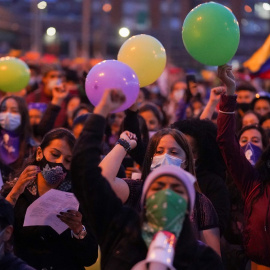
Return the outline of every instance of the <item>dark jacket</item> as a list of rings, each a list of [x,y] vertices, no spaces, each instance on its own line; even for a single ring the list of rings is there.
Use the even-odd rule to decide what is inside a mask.
[[[253,198],[258,195],[262,183],[256,170],[249,162],[246,158],[244,153],[241,149],[236,136],[235,135],[235,114],[229,114],[219,113],[218,118],[218,132],[217,141],[221,150],[222,154],[227,166],[228,172],[230,173],[238,188],[241,192],[244,199],[244,223],[243,240],[245,249],[248,256],[251,260],[259,264],[270,266],[270,226],[270,210],[269,212],[270,201],[269,197],[270,191],[270,186],[269,184],[265,187],[263,195],[259,197],[257,201],[253,201]],[[236,96],[230,96],[222,95],[220,103],[220,110],[226,112],[234,112],[236,105]]]
[[[121,201],[116,195],[107,181],[101,174],[101,170],[98,166],[100,161],[101,147],[105,124],[105,119],[98,115],[93,114],[88,118],[83,131],[74,148],[73,157],[71,167],[72,176],[76,177],[76,181],[73,181],[73,186],[74,192],[77,197],[95,236],[96,236],[101,249],[101,267],[105,270],[129,270],[138,262],[146,258],[147,252],[147,247],[142,237],[141,228],[141,218],[135,210],[126,206],[123,206]],[[223,269],[221,261],[218,255],[210,248],[196,241],[193,235],[189,220],[190,219],[186,218],[181,235],[176,247],[176,253],[174,261],[174,266],[178,269]]]
[[[0,258],[0,269],[3,270],[35,270],[35,269],[31,267],[23,261],[11,253],[7,253],[1,260]]]
[[[43,115],[42,119],[41,120],[36,129],[37,130],[33,130],[35,136],[38,137],[38,136],[42,139],[45,134],[54,128],[55,122],[61,110],[61,107],[53,104],[49,103],[47,108]]]
[[[217,174],[209,170],[204,169],[199,166],[196,170],[196,175],[199,186],[202,192],[212,203],[217,213],[219,222],[220,234],[222,235],[229,223],[230,213],[230,206],[229,193],[224,180]]]
[[[19,198],[14,209],[15,221],[14,226],[14,251],[17,256],[21,258],[29,264],[37,269],[68,270],[84,270],[84,266],[92,265],[96,261],[98,251],[97,244],[87,225],[83,222],[88,232],[85,238],[81,240],[71,237],[71,230],[67,229],[60,235],[49,226],[31,226],[23,227],[24,218],[27,209],[38,197],[38,193],[36,196],[32,195],[28,189],[25,189],[24,193]]]

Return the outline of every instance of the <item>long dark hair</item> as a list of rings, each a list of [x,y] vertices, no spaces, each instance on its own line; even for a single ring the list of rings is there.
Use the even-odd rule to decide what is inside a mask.
[[[219,148],[216,141],[217,133],[217,127],[212,121],[208,120],[192,119],[184,120],[175,122],[171,127],[176,129],[194,138],[196,143],[196,147],[198,151],[198,158],[196,162],[198,166],[216,173],[217,174],[224,178],[226,177],[226,166],[223,159]]]
[[[6,96],[1,100],[0,105],[0,111],[2,111],[3,104],[9,99],[11,98],[15,100],[17,102],[18,106],[19,113],[21,116],[21,124],[15,132],[19,134],[20,142],[19,156],[17,160],[14,164],[14,167],[21,166],[22,162],[23,162],[27,152],[30,138],[31,138],[32,130],[29,119],[28,108],[24,99],[20,97],[11,95],[12,96]]]
[[[57,128],[50,131],[44,135],[43,139],[40,144],[40,148],[43,150],[48,146],[49,146],[52,141],[57,139],[61,139],[66,141],[68,144],[72,152],[76,140],[73,134],[68,129],[62,128]],[[17,171],[17,175],[18,177],[21,173],[27,166],[32,165],[38,165],[39,163],[40,162],[36,160],[36,156],[37,150],[36,150],[33,155],[32,155],[27,159],[25,161],[22,167]]]
[[[146,152],[144,162],[142,168],[142,178],[144,181],[150,172],[150,169],[153,158],[159,143],[162,137],[166,135],[170,135],[174,138],[177,143],[184,151],[186,155],[186,161],[187,167],[184,169],[195,176],[195,168],[193,160],[193,156],[191,148],[184,135],[184,134],[179,131],[175,129],[167,128],[163,128],[165,129],[160,130],[153,135],[149,142]],[[200,192],[200,189],[197,182],[196,181],[195,186],[196,190]]]
[[[253,125],[249,125],[244,127],[239,131],[238,135],[238,139],[239,141],[241,136],[245,131],[253,129],[257,130],[261,135],[262,139],[263,150],[264,149],[267,147],[268,143],[268,138],[264,130],[261,126],[255,124]]]
[[[249,215],[251,215],[252,209],[254,204],[263,194],[267,185],[269,184],[270,180],[270,145],[268,145],[266,149],[264,151],[255,165],[255,169],[257,170],[258,174],[257,173],[259,182],[260,180],[259,192],[256,196],[252,198],[251,205],[251,209]]]

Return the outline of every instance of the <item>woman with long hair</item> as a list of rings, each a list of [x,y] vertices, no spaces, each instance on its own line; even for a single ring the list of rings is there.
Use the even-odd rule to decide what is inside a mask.
[[[218,76],[223,81],[227,88],[225,93],[221,96],[218,119],[218,133],[217,140],[227,167],[228,171],[231,175],[238,188],[241,192],[244,200],[244,215],[243,242],[246,253],[249,258],[256,263],[270,267],[270,259],[269,255],[270,245],[270,238],[269,229],[270,215],[269,208],[270,202],[268,193],[270,188],[269,182],[270,176],[270,164],[269,160],[270,154],[270,150],[269,145],[264,151],[260,158],[254,166],[247,160],[244,151],[243,152],[235,135],[235,111],[236,105],[235,82],[231,67],[227,65],[218,68]]]
[[[8,181],[13,179],[12,173],[22,165],[26,157],[33,152],[36,145],[34,141],[31,136],[31,131],[32,131],[29,120],[28,109],[25,101],[23,98],[16,96],[5,96],[0,103],[0,166],[2,177],[4,183]]]
[[[72,133],[66,129],[59,128],[50,131],[44,137],[40,145],[35,152],[25,163],[22,168],[22,172],[18,174],[18,179],[10,192],[6,198],[14,207],[15,220],[14,233],[14,253],[36,269],[82,269],[86,266],[93,264],[97,258],[97,245],[95,240],[89,230],[87,224],[83,224],[81,212],[73,209],[65,209],[56,216],[69,227],[63,233],[59,234],[49,226],[23,226],[27,209],[37,199],[52,189],[56,189],[60,191],[71,192],[72,190],[70,172],[70,167],[72,155],[72,151],[75,143],[75,139]]]
[[[71,170],[73,176],[77,178],[73,180],[74,191],[81,205],[101,248],[101,269],[133,270],[147,268],[140,268],[142,264],[150,269],[172,269],[172,265],[176,269],[224,269],[219,256],[211,249],[195,240],[190,224],[189,215],[192,211],[195,199],[194,182],[196,178],[178,166],[160,166],[149,174],[145,181],[142,191],[140,201],[142,210],[140,214],[130,207],[124,206],[108,180],[103,177],[99,166],[101,151],[101,146],[105,125],[105,119],[109,113],[120,106],[126,98],[121,91],[107,90],[102,99],[95,109],[93,114],[89,116],[84,129],[77,142],[73,155]],[[163,251],[168,256],[162,262],[154,251],[153,242],[161,231],[165,232],[175,239],[175,256],[171,256],[174,247]],[[132,134],[126,133],[126,140],[121,140],[116,146],[118,150],[127,150],[136,146],[136,140]],[[178,150],[181,155],[179,146],[174,152]],[[157,260],[150,260],[155,256]],[[160,252],[160,242],[158,246]],[[130,146],[127,140],[129,138]]]

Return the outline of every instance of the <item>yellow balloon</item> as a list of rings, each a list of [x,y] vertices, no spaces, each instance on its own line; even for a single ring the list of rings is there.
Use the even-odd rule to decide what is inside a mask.
[[[100,249],[99,247],[98,253],[98,257],[96,263],[89,267],[85,267],[85,270],[101,270],[101,264],[100,266],[101,262],[101,254]]]
[[[140,35],[136,35],[128,39],[121,47],[118,54],[118,60],[130,66],[134,70],[137,75],[141,87],[151,84],[157,80],[162,73],[165,67],[166,63],[166,52],[162,44],[155,38],[151,36],[142,34]]]

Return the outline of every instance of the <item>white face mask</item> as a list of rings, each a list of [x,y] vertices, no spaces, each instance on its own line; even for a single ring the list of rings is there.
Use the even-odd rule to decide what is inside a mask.
[[[178,89],[174,91],[173,94],[173,100],[176,102],[178,102],[183,98],[185,90],[183,89]]]
[[[62,81],[63,80],[59,79],[55,78],[57,79],[50,79],[48,83],[47,84],[48,89],[51,91],[52,91],[52,89],[56,86],[60,85],[62,82]]]
[[[168,154],[166,154],[162,155],[154,156],[152,162],[150,169],[151,171],[161,166],[168,165],[173,165],[178,167],[182,166],[181,165],[184,161],[181,159]]]
[[[1,112],[0,115],[0,124],[2,128],[8,131],[13,131],[17,129],[21,124],[21,115],[19,114],[13,114],[9,112]]]

